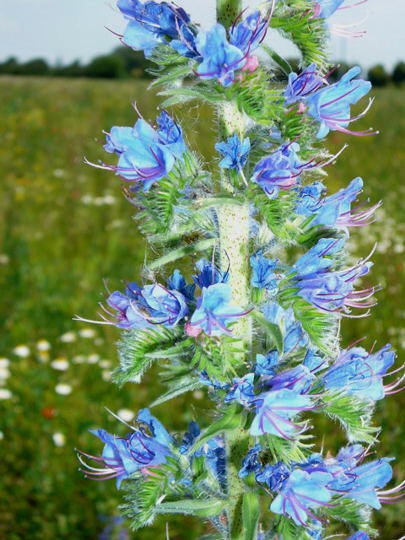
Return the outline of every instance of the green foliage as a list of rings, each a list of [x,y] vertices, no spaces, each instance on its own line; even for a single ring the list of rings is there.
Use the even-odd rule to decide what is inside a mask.
[[[260,505],[259,498],[256,492],[243,493],[242,512],[243,534],[243,540],[256,540],[260,516]]]
[[[272,435],[266,435],[262,438],[265,440],[266,446],[275,464],[281,461],[287,464],[290,464],[294,462],[304,462],[306,457],[310,454],[313,445],[310,444],[305,440],[312,437],[305,435],[297,436],[297,438],[292,441]]]
[[[173,328],[169,329],[162,325],[150,329],[125,331],[122,336],[121,340],[118,344],[118,349],[120,361],[120,366],[114,371],[114,379],[120,386],[127,382],[138,382],[139,379],[158,356],[164,358],[165,350],[170,349],[178,340],[183,332],[177,328]],[[153,354],[150,358],[147,354]]]
[[[327,41],[327,33],[322,18],[311,17],[312,13],[313,5],[312,1],[306,0],[288,0],[282,3],[277,3],[273,16],[270,22],[270,26],[278,30],[285,37],[291,39],[301,52],[302,56],[302,64],[307,65],[313,63],[317,64],[321,71],[326,69],[327,63],[325,48]]]
[[[334,420],[339,422],[345,430],[349,442],[363,442],[369,444],[375,444],[379,429],[375,427],[371,424],[372,418],[372,408],[370,403],[357,400],[355,397],[348,395],[337,395],[333,396],[328,396],[324,398],[326,405],[323,411]]]
[[[112,55],[105,55],[94,58],[89,65],[85,68],[84,74],[89,77],[98,78],[105,78],[109,79],[122,78],[124,75],[125,69],[125,65],[124,61],[121,57]]]
[[[282,333],[278,325],[270,322],[259,312],[255,310],[252,312],[252,316],[254,319],[265,331],[267,339],[266,342],[266,349],[270,350],[275,347],[276,347],[281,356],[283,352],[284,346],[284,342]]]
[[[338,498],[333,501],[333,506],[326,508],[319,509],[319,514],[326,517],[331,520],[340,521],[350,528],[352,532],[360,530],[367,532],[370,536],[375,536],[378,532],[369,526],[370,516],[370,511],[363,505],[361,505],[355,501],[345,498]]]
[[[304,528],[295,524],[292,520],[287,518],[284,516],[277,516],[274,521],[273,530],[274,533],[277,533],[282,540],[310,540]],[[269,538],[274,538],[274,536],[269,536]]]
[[[159,499],[167,492],[169,480],[168,476],[171,472],[168,467],[160,467],[154,471],[153,476],[140,477],[134,478],[124,484],[125,494],[124,498],[126,503],[119,508],[129,520],[131,529],[135,531],[146,526],[151,525],[156,517]]]
[[[160,405],[185,393],[196,390],[204,386],[195,376],[185,375],[185,376],[177,378],[170,386],[169,390],[151,403],[149,407],[154,407]]]

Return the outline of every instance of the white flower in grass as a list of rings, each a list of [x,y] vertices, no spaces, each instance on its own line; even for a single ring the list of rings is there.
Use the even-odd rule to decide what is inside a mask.
[[[104,341],[104,339],[99,337],[94,340],[94,344],[97,346],[99,346],[103,345]]]
[[[102,371],[102,377],[104,381],[110,381],[111,379],[111,371],[107,370],[103,370],[105,371]]]
[[[48,362],[50,357],[48,351],[39,351],[37,355],[37,358],[39,362],[44,363]]]
[[[6,400],[11,398],[12,396],[12,392],[9,390],[5,388],[0,388],[0,400]]]
[[[66,439],[65,435],[63,433],[57,432],[52,435],[52,437],[53,441],[56,447],[62,447],[65,445]]]
[[[51,362],[51,364],[50,364],[53,369],[60,371],[64,371],[68,369],[69,367],[69,362],[64,358],[59,358]]]
[[[61,336],[60,335],[60,340],[65,343],[71,343],[75,341],[76,341],[77,337],[75,332],[71,331],[69,332],[67,332]]]
[[[121,419],[128,423],[129,422],[130,422],[134,419],[135,415],[136,414],[132,411],[128,409],[120,409],[117,414]]]
[[[46,340],[44,339],[42,339],[38,341],[36,345],[38,351],[43,352],[49,351],[51,347],[50,343]]]
[[[76,364],[83,364],[85,361],[85,356],[83,355],[77,355],[72,358],[72,362]]]
[[[80,337],[90,339],[95,337],[96,336],[96,332],[94,329],[90,328],[86,328],[79,330],[79,335]]]
[[[14,354],[22,358],[26,358],[26,357],[30,356],[30,350],[28,346],[24,345],[20,345],[16,347],[15,347],[13,351]]]
[[[6,367],[1,367],[0,365],[0,379],[6,379],[10,376],[10,372],[8,368]]]
[[[90,354],[87,358],[87,362],[90,364],[95,364],[100,360],[100,356],[98,354],[94,353],[92,354]]]
[[[0,440],[3,440],[4,438],[4,434],[1,430],[0,432]]]
[[[56,385],[55,389],[56,393],[60,394],[61,395],[68,395],[72,392],[72,388],[70,385],[61,383],[61,384]]]
[[[111,367],[111,361],[107,360],[101,360],[99,363],[100,367],[104,369],[107,369]]]
[[[10,363],[10,360],[6,358],[0,358],[0,368],[5,368],[9,367]]]

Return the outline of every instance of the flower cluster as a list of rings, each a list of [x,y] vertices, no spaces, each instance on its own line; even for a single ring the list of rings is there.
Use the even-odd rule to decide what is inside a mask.
[[[339,323],[342,317],[363,317],[369,314],[378,287],[359,288],[356,283],[371,271],[370,256],[349,267],[346,244],[351,228],[370,224],[380,203],[368,208],[357,202],[364,183],[358,176],[336,193],[327,192],[325,167],[333,164],[346,146],[332,156],[317,145],[331,130],[354,135],[372,135],[373,130],[351,131],[349,124],[365,115],[372,103],[360,114],[352,117],[350,108],[370,91],[370,83],[358,78],[361,68],[352,68],[332,85],[327,79],[325,53],[319,38],[330,29],[324,21],[344,6],[344,0],[319,0],[311,2],[269,2],[259,11],[243,12],[227,25],[223,24],[238,2],[225,2],[220,21],[206,31],[198,28],[184,10],[169,2],[118,0],[118,6],[127,21],[123,42],[158,64],[158,82],[168,100],[163,107],[200,98],[216,106],[220,121],[220,139],[216,142],[218,179],[186,145],[181,127],[164,109],[153,126],[140,117],[134,127],[113,127],[107,135],[105,150],[118,156],[118,166],[99,164],[131,183],[130,197],[141,210],[142,226],[160,257],[146,265],[144,274],[153,282],[143,285],[128,283],[124,292],[109,292],[98,322],[123,329],[117,382],[138,381],[152,361],[164,360],[163,380],[169,387],[152,405],[159,405],[191,390],[201,397],[203,389],[215,404],[212,423],[202,430],[194,420],[185,435],[172,435],[145,409],[139,413],[131,432],[121,439],[102,430],[93,431],[105,444],[101,457],[79,454],[88,477],[138,482],[129,497],[134,529],[149,523],[155,514],[169,510],[207,517],[222,539],[252,531],[249,538],[283,537],[290,526],[298,538],[327,538],[331,519],[348,522],[351,532],[363,527],[350,540],[367,539],[367,521],[345,512],[348,501],[361,515],[402,497],[403,484],[391,489],[384,489],[392,477],[391,458],[365,460],[371,454],[359,444],[372,444],[378,428],[371,424],[371,413],[377,401],[402,390],[402,368],[394,368],[395,354],[390,344],[368,351],[356,342],[344,349],[340,348]],[[257,51],[271,25],[292,37],[302,53],[302,72],[289,74],[284,88],[265,64],[258,69]],[[315,414],[323,414],[343,427],[349,444],[335,456],[314,453],[311,431]],[[197,270],[188,279],[178,270],[157,282],[154,274],[181,257],[190,257]],[[266,532],[259,499],[269,495],[269,512],[278,516]],[[274,51],[263,48],[285,73],[289,66]],[[179,76],[188,84],[172,84]],[[195,264],[195,254],[203,252],[203,258]]]

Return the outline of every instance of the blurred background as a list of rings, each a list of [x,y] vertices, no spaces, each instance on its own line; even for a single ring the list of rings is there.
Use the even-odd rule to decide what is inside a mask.
[[[116,508],[122,502],[113,482],[91,483],[78,470],[74,447],[97,454],[101,447],[87,429],[99,427],[122,434],[122,427],[104,408],[108,407],[130,422],[137,410],[162,392],[153,369],[141,385],[128,385],[121,389],[110,383],[111,371],[117,363],[115,345],[120,333],[114,329],[73,322],[75,313],[92,319],[105,292],[103,280],[107,278],[110,289],[122,286],[121,280],[137,280],[144,257],[144,245],[133,221],[133,208],[123,199],[118,178],[83,164],[84,155],[93,162],[102,156],[102,132],[114,125],[130,125],[137,119],[130,103],[136,102],[144,117],[152,120],[160,99],[148,87],[147,65],[140,55],[122,47],[105,26],[120,32],[124,26],[113,5],[100,0],[73,0],[62,5],[51,0],[18,0],[0,3],[0,109],[1,113],[0,155],[1,190],[0,253],[0,537],[9,540],[165,538],[165,520],[158,521],[152,528],[130,535]],[[391,0],[388,4],[372,0],[365,6],[344,14],[342,24],[359,20],[369,33],[361,39],[345,40],[334,36],[330,45],[339,73],[358,62],[374,84],[375,103],[366,118],[357,124],[358,129],[371,126],[381,131],[380,136],[350,139],[334,133],[326,141],[333,152],[349,141],[350,147],[329,170],[329,187],[335,191],[358,175],[365,179],[364,199],[385,200],[375,225],[354,231],[350,245],[353,258],[365,256],[378,241],[371,281],[382,285],[378,303],[369,319],[346,321],[343,326],[343,347],[364,336],[364,347],[382,346],[389,341],[399,352],[405,340],[403,324],[404,185],[401,178],[405,163],[405,63],[403,24],[405,9],[403,0]],[[404,454],[404,439],[401,431],[403,398],[400,394],[377,404],[377,418],[383,429],[379,454],[398,457],[394,465],[397,483],[405,477],[399,461]],[[210,109],[187,108],[173,111],[185,128],[189,144],[200,151],[208,161],[214,154],[215,124],[209,124]],[[170,408],[155,408],[156,415],[174,430],[183,431],[197,410],[208,406],[201,391],[176,400]],[[399,539],[405,530],[399,507],[386,507],[374,517],[383,540]],[[194,519],[170,518],[169,527],[171,539],[194,539],[204,532],[204,527]],[[205,27],[214,19],[214,2],[179,1]],[[343,441],[338,426],[325,425],[331,451]],[[274,47],[285,56],[293,59],[296,52],[280,38],[270,35]]]

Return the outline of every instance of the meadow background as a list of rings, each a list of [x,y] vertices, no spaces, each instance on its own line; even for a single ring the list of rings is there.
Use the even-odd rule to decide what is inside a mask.
[[[0,464],[0,537],[9,540],[115,539],[140,538],[147,540],[164,539],[166,519],[157,522],[152,528],[130,535],[116,516],[120,497],[113,482],[89,482],[78,470],[75,446],[93,454],[101,451],[97,440],[87,430],[98,426],[120,434],[124,428],[106,411],[105,406],[129,419],[138,408],[146,406],[161,390],[155,371],[151,371],[141,385],[128,385],[120,389],[108,381],[116,362],[115,343],[119,336],[117,329],[74,322],[72,316],[96,317],[97,304],[105,293],[103,278],[111,289],[122,286],[121,280],[137,280],[144,257],[144,245],[132,219],[134,210],[124,199],[116,176],[82,164],[84,155],[95,162],[101,155],[102,130],[115,125],[129,125],[137,119],[131,105],[135,100],[144,117],[152,120],[159,98],[146,90],[148,82],[131,80],[117,81],[2,76],[0,80],[1,127],[0,142],[1,213],[0,230]],[[369,281],[383,286],[371,319],[346,321],[343,325],[343,346],[365,335],[364,346],[391,344],[399,350],[405,341],[402,325],[404,292],[403,277],[404,232],[403,205],[405,190],[402,175],[405,164],[405,88],[391,86],[373,92],[377,100],[367,117],[356,126],[380,129],[380,136],[349,139],[333,133],[328,140],[331,150],[337,150],[347,141],[351,146],[328,171],[331,190],[341,188],[357,175],[366,181],[364,196],[374,202],[385,200],[377,224],[353,232],[352,257],[366,256],[376,241],[375,267]],[[379,455],[404,456],[404,440],[401,430],[404,402],[401,393],[377,404],[378,420],[383,427]],[[208,160],[212,154],[216,126],[208,121],[210,110],[187,105],[184,111],[176,111],[190,141]],[[197,409],[206,406],[201,391],[176,400],[170,407],[155,408],[156,415],[174,430],[183,431]],[[399,506],[386,508],[375,516],[383,540],[399,539],[405,526]],[[171,540],[191,540],[203,533],[204,527],[195,519],[172,518],[168,520]],[[337,425],[325,425],[326,447],[332,450],[342,439]],[[399,459],[395,466],[397,483],[405,477]]]

